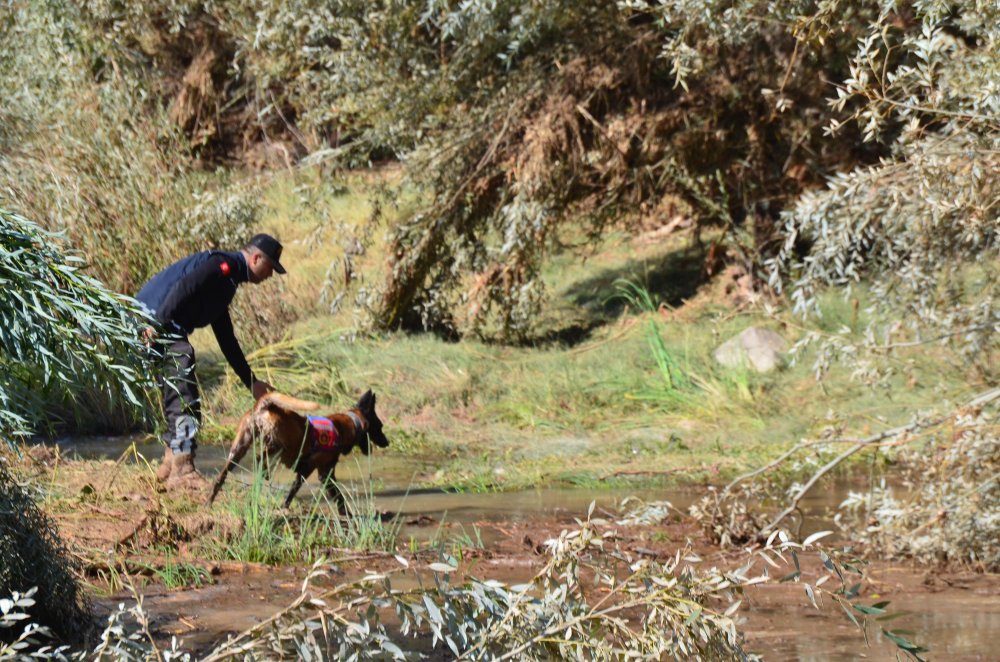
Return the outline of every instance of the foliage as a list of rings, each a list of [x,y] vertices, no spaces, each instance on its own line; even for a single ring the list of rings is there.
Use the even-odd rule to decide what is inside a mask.
[[[392,232],[391,270],[381,298],[371,300],[382,326],[458,327],[491,335],[525,334],[544,294],[539,275],[541,261],[564,243],[570,226],[592,237],[623,221],[661,224],[677,211],[722,228],[740,248],[738,258],[749,270],[759,251],[770,252],[777,211],[836,165],[869,159],[868,149],[823,139],[819,126],[829,114],[819,79],[842,80],[847,74],[842,56],[877,9],[863,2],[837,3],[837,12],[794,0],[737,2],[721,11],[711,2],[573,2],[386,0],[379,2],[300,0],[286,4],[265,1],[158,0],[142,4],[89,0],[72,17],[74,29],[98,56],[99,71],[135,82],[130,109],[152,128],[139,134],[182,143],[204,158],[249,157],[255,140],[283,153],[282,166],[311,149],[312,159],[356,166],[384,156],[400,157],[426,204]]]
[[[784,216],[784,245],[770,264],[772,286],[788,293],[798,312],[816,312],[818,292],[832,284],[849,296],[853,286],[864,278],[873,293],[869,324],[862,340],[851,340],[847,328],[828,336],[809,334],[797,349],[818,343],[814,367],[820,379],[837,360],[852,366],[856,378],[873,388],[891,389],[892,378],[906,369],[906,352],[942,347],[959,354],[951,369],[968,382],[967,392],[995,383],[1000,311],[997,300],[1000,181],[996,164],[1000,125],[994,82],[1000,67],[1000,33],[997,7],[981,1],[884,6],[858,43],[833,105],[842,115],[831,121],[826,131],[836,140],[845,127],[856,126],[867,143],[884,145],[888,152],[877,164],[838,173],[824,190],[805,193]],[[845,504],[874,518],[873,522],[852,518],[856,531],[883,553],[971,564],[982,569],[996,568],[997,539],[991,532],[1000,502],[995,486],[996,448],[993,414],[979,411],[996,395],[993,391],[961,408],[946,402],[919,425],[881,439],[868,439],[871,446],[904,444],[908,451],[900,454],[919,488],[914,496],[901,499],[874,484],[872,498],[853,497]],[[927,437],[928,445],[918,447],[912,440]]]
[[[852,492],[842,505],[841,522],[883,556],[913,558],[923,562],[956,564],[987,572],[996,572],[1000,566],[1000,441],[997,437],[997,411],[975,406],[960,409],[924,441],[924,446],[901,458],[906,462],[901,494],[883,481],[867,494]]]
[[[803,545],[789,541],[783,532],[777,532],[740,568],[728,571],[703,567],[701,559],[686,549],[665,560],[638,559],[614,545],[614,530],[600,531],[597,523],[589,521],[546,542],[547,563],[528,583],[510,586],[496,580],[452,579],[461,573],[455,559],[447,557],[422,569],[398,555],[399,568],[321,590],[316,583],[329,572],[326,563],[318,560],[303,583],[302,593],[287,609],[222,643],[200,659],[213,662],[238,658],[335,654],[342,659],[418,659],[419,653],[406,642],[413,637],[461,660],[546,659],[557,658],[623,660],[638,656],[654,659],[759,659],[745,650],[735,622],[745,588],[771,580],[766,569],[795,566],[781,581],[801,582],[800,551],[810,548],[823,534],[813,536]],[[837,549],[821,553],[822,568],[815,584],[802,584],[808,597],[818,609],[823,596],[844,609],[851,620],[862,630],[869,620],[889,615],[886,601],[869,606],[860,600],[861,567]],[[103,659],[132,660],[154,659],[161,655],[148,632],[148,619],[139,602],[134,608],[113,613],[99,649]],[[918,658],[923,649],[907,641],[901,633],[887,632],[900,649]],[[169,659],[193,659],[173,640]],[[393,588],[394,580],[412,584],[413,573],[417,586],[406,589]],[[92,659],[86,650],[66,655],[79,660]],[[387,628],[382,614],[399,623],[398,628]],[[129,615],[137,621],[138,627],[127,622]],[[433,582],[421,575],[430,570]],[[632,514],[648,522],[651,517]]]
[[[633,4],[508,2],[488,11],[483,3],[463,3],[430,10],[417,28],[427,30],[446,61],[434,62],[429,48],[424,62],[427,78],[451,80],[457,98],[450,112],[409,157],[415,181],[433,197],[429,206],[394,232],[394,261],[381,310],[385,324],[404,322],[408,307],[418,306],[425,326],[448,319],[463,307],[454,324],[491,334],[523,334],[542,299],[538,263],[564,240],[568,221],[591,237],[626,219],[663,223],[676,210],[695,218],[699,228],[711,224],[729,229],[754,251],[771,241],[769,219],[787,197],[824,170],[831,156],[804,119],[825,106],[814,80],[835,59],[794,57],[795,37],[779,29],[758,29],[731,50],[715,38],[734,21],[691,30],[708,59],[702,76],[691,72],[683,86],[673,85],[677,74],[658,50],[659,34],[670,34],[701,11],[688,11],[664,22]],[[783,116],[762,92],[781,87],[783,78],[801,106]],[[752,23],[764,6],[737,8],[739,19]],[[410,114],[410,124],[423,127],[428,118],[403,106]],[[477,84],[461,86],[466,71]],[[745,255],[744,267],[751,268],[754,257]],[[382,62],[393,53],[376,52]],[[747,240],[751,226],[759,236]]]
[[[885,7],[859,44],[850,64],[850,74],[839,87],[835,105],[849,116],[832,121],[827,130],[835,137],[845,127],[856,122],[867,142],[886,144],[890,153],[876,165],[844,172],[831,179],[826,190],[806,193],[785,216],[785,245],[772,263],[771,282],[776,288],[788,290],[798,310],[814,311],[817,290],[831,284],[847,288],[862,278],[868,278],[879,306],[866,343],[856,347],[841,339],[832,339],[816,368],[823,370],[830,355],[856,355],[873,381],[886,371],[878,356],[890,355],[912,335],[917,343],[947,342],[964,352],[966,359],[980,370],[989,372],[996,352],[1000,313],[997,305],[998,211],[1000,188],[996,164],[1000,128],[996,95],[990,92],[1000,66],[1000,36],[996,6],[974,1],[950,4],[930,3],[912,5],[912,16],[901,8]],[[806,259],[798,259],[794,245],[804,240],[812,244]]]
[[[128,299],[108,291],[100,282],[80,272],[81,258],[61,251],[58,237],[45,231],[23,217],[0,209],[0,284],[4,285],[0,297],[0,343],[5,348],[0,360],[0,434],[6,440],[42,428],[52,429],[68,413],[119,410],[128,412],[133,420],[142,416],[146,386],[150,386],[145,360],[146,351],[139,336],[141,317]]]
[[[79,272],[80,258],[62,253],[57,238],[19,215],[0,209],[0,327],[0,343],[5,349],[0,361],[0,438],[12,445],[17,436],[42,428],[52,429],[67,412],[123,410],[133,419],[142,415],[144,391],[149,379],[144,363],[145,349],[139,339],[138,326],[141,318],[128,300],[107,290],[101,283]],[[89,626],[86,607],[73,574],[74,567],[50,520],[41,512],[30,495],[9,472],[0,451],[0,593],[6,595],[38,588],[31,611],[35,621],[70,639],[79,635]]]
[[[992,348],[995,235],[993,145],[995,130],[996,9],[980,1],[898,7],[859,0],[714,3],[710,0],[590,2],[387,0],[377,2],[157,0],[143,5],[93,0],[76,7],[14,5],[5,26],[11,47],[5,60],[6,150],[21,142],[31,126],[58,131],[55,168],[33,148],[19,200],[37,210],[143,221],[150,243],[171,242],[168,220],[187,219],[191,192],[205,185],[187,173],[186,149],[209,160],[237,157],[261,139],[285,150],[282,164],[290,164],[304,150],[351,166],[382,156],[402,157],[426,204],[392,232],[391,269],[383,291],[369,301],[383,326],[456,327],[489,335],[524,335],[544,297],[538,265],[567,242],[569,225],[590,238],[619,223],[661,223],[677,212],[722,229],[732,259],[753,275],[760,258],[772,258],[772,284],[806,306],[819,285],[879,272],[880,290],[950,339],[961,326],[971,348]],[[142,253],[126,241],[130,279],[149,275]],[[944,263],[960,258],[982,269],[950,277]],[[28,59],[49,73],[18,84]],[[146,211],[138,194],[156,183],[155,206]],[[44,173],[65,177],[72,170],[76,185],[49,185]],[[839,170],[828,191],[801,194]],[[117,173],[104,188],[85,172]],[[111,222],[101,225],[101,237],[119,239]],[[40,100],[67,100],[47,108]]]
[[[0,56],[0,114],[6,131],[0,136],[0,192],[7,206],[37,220],[50,230],[65,232],[68,242],[86,256],[93,274],[117,291],[134,294],[146,279],[183,254],[212,247],[236,249],[255,232],[260,210],[255,186],[233,181],[231,177],[197,173],[187,149],[165,110],[147,102],[149,81],[143,66],[111,48],[85,19],[78,3],[24,2],[13,1],[0,23],[0,38],[7,45]]]
[[[89,607],[74,574],[75,567],[51,520],[38,508],[29,490],[17,482],[4,459],[0,455],[0,596],[14,596],[12,603],[0,599],[0,642],[13,643],[21,634],[11,627],[18,625],[10,614],[12,607],[30,615],[28,634],[35,627],[48,627],[66,640],[77,638],[90,626]],[[0,659],[8,653],[0,643]]]
[[[737,491],[726,490],[721,492],[714,488],[710,488],[707,494],[690,506],[690,514],[709,540],[722,547],[741,547],[759,542],[766,525],[766,512],[764,508],[770,505],[774,491],[773,486],[764,484],[759,480],[747,484]]]
[[[763,539],[796,512],[803,497],[820,484],[821,479],[857,453],[883,454],[901,469],[893,482],[907,492],[903,497],[883,478],[874,477],[867,493],[852,492],[842,504],[837,519],[849,534],[867,544],[870,552],[885,558],[912,558],[922,561],[965,566],[980,571],[995,572],[1000,562],[996,523],[1000,514],[998,487],[998,445],[996,435],[996,402],[1000,397],[1000,390],[994,389],[944,413],[920,411],[911,422],[858,439],[829,426],[816,439],[805,439],[768,464],[735,479],[721,491],[713,491],[690,509],[692,514],[713,541],[725,546],[742,546]],[[792,473],[807,471],[812,475],[803,483],[794,483],[781,495],[782,481],[774,478],[774,470],[797,464]],[[772,513],[774,503],[788,503],[779,513]]]

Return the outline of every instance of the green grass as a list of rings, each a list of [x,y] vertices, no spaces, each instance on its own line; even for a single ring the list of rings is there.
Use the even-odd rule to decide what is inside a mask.
[[[290,327],[286,339],[250,354],[255,371],[283,391],[323,403],[327,412],[345,409],[367,388],[374,388],[392,446],[379,454],[393,467],[380,465],[375,474],[394,485],[435,486],[478,491],[515,489],[557,483],[597,487],[630,481],[647,484],[722,480],[768,461],[802,437],[817,433],[834,410],[847,430],[864,433],[908,418],[915,407],[936,404],[968,389],[967,376],[939,347],[923,346],[897,355],[894,392],[871,391],[842,368],[835,368],[821,387],[813,378],[813,353],[766,375],[721,366],[711,357],[716,346],[751,325],[765,325],[793,342],[810,332],[833,333],[847,327],[856,339],[867,323],[868,294],[860,287],[850,299],[830,294],[822,300],[822,317],[805,322],[785,311],[734,310],[717,284],[700,283],[701,251],[681,236],[638,245],[629,235],[615,234],[588,250],[585,262],[569,250],[559,254],[546,267],[545,278],[551,298],[539,317],[536,340],[513,347],[467,339],[455,344],[428,334],[353,335],[356,310],[345,303],[334,314],[315,309]],[[332,260],[346,239],[364,234],[363,225],[371,212],[361,175],[332,191],[308,191],[322,184],[306,171],[291,179],[275,179],[266,202],[286,243],[290,271],[282,296],[315,301]],[[251,404],[250,397],[222,361],[210,333],[194,337],[205,368],[207,428],[224,440],[238,418]],[[374,234],[365,254],[353,258],[355,277],[330,289],[348,302],[384,279],[384,243]],[[327,230],[331,217],[340,225],[336,234]]]
[[[253,464],[249,484],[226,498],[223,505],[243,526],[233,535],[225,539],[212,538],[207,544],[206,552],[209,558],[226,559],[265,564],[310,563],[336,549],[348,549],[362,551],[394,549],[400,525],[399,521],[384,522],[375,507],[370,483],[363,484],[360,491],[354,492],[342,486],[346,504],[346,518],[340,515],[337,506],[322,489],[314,490],[310,497],[304,486],[288,511],[281,506],[288,486],[266,481],[264,467]],[[231,476],[231,483],[240,482]]]
[[[166,550],[166,560],[163,566],[153,569],[153,577],[162,582],[166,588],[171,589],[185,587],[200,587],[204,585],[213,583],[211,575],[201,566],[190,563],[177,561],[174,557],[171,549]]]

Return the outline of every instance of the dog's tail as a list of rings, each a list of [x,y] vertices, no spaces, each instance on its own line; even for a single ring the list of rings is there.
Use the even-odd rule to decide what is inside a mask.
[[[314,402],[302,400],[273,391],[262,396],[257,405],[258,409],[272,404],[287,410],[298,411],[313,411],[319,409],[320,405]]]

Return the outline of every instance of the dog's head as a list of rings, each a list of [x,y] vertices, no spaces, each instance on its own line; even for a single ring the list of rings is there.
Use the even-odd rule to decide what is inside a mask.
[[[369,388],[361,397],[356,406],[367,422],[368,434],[366,440],[360,444],[361,451],[367,456],[370,451],[368,440],[374,442],[378,447],[385,448],[390,444],[383,431],[383,425],[377,414],[375,409],[376,403],[376,396]]]

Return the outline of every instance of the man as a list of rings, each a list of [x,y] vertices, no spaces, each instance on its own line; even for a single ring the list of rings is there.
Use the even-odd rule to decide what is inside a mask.
[[[211,325],[221,350],[232,368],[256,399],[273,389],[268,383],[256,379],[235,336],[228,308],[240,283],[260,283],[271,277],[273,272],[287,273],[279,262],[283,246],[271,235],[257,234],[240,252],[204,251],[179,260],[151,278],[136,296],[159,324],[145,330],[146,339],[163,365],[160,380],[163,409],[167,423],[164,458],[156,477],[170,489],[189,486],[202,487],[205,481],[195,469],[196,436],[201,422],[200,396],[195,375],[195,352],[187,337],[194,329]],[[158,342],[152,342],[160,333],[164,337]]]

